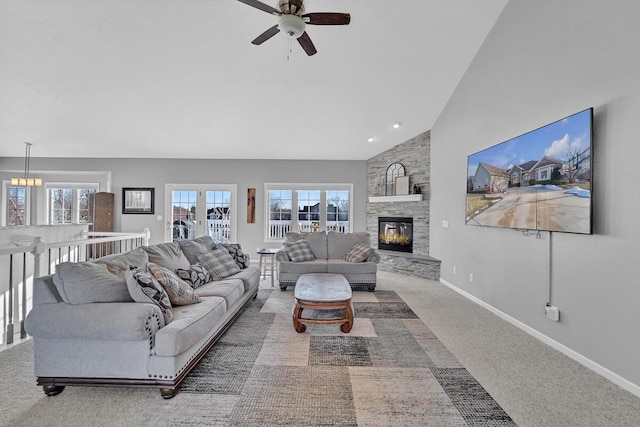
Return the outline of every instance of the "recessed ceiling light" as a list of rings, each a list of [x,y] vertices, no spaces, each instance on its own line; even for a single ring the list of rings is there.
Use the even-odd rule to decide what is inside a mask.
[[[369,143],[373,142],[375,140],[374,137],[369,137],[368,140]]]
[[[401,124],[397,122],[398,123],[395,123],[393,124],[393,128],[396,129],[400,127],[401,125]]]

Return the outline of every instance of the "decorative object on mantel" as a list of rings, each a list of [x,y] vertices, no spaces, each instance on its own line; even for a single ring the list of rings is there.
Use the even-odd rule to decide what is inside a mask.
[[[416,184],[414,184],[413,189],[413,194],[419,194],[423,193],[421,191],[421,187]]]
[[[256,199],[255,201],[256,193],[256,189],[254,188],[248,188],[247,195],[247,223],[255,223],[255,207]]]
[[[385,188],[385,195],[389,196],[396,195],[395,189],[396,179],[398,177],[405,176],[405,170],[404,166],[400,163],[395,162],[391,164],[387,169],[386,175]]]
[[[409,176],[399,176],[395,178],[395,195],[408,195],[409,193]]]
[[[10,182],[12,186],[25,186],[29,187],[34,186],[42,186],[42,178],[33,178],[29,177],[30,163],[30,152],[32,144],[28,142],[25,142],[26,147],[25,150],[25,170],[24,177],[12,177]]]

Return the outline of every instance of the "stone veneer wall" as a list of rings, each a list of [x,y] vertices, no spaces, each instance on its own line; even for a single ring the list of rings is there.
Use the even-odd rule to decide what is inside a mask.
[[[422,189],[423,201],[405,202],[391,202],[375,203],[367,202],[367,230],[373,245],[377,246],[378,222],[378,216],[406,216],[413,217],[413,254],[390,251],[379,251],[382,259],[379,265],[380,269],[436,280],[440,278],[440,261],[429,256],[430,196],[430,130],[419,135],[386,151],[375,156],[367,161],[367,197],[385,194],[376,194],[378,177],[385,176],[390,163],[400,162],[405,168],[406,173],[410,178],[409,189],[412,194],[414,183]]]

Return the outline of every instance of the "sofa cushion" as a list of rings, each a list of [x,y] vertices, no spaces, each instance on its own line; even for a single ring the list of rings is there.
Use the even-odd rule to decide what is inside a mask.
[[[144,246],[142,247],[147,253],[149,257],[149,262],[165,267],[172,271],[175,271],[179,268],[188,268],[191,264],[182,251],[178,243],[176,242],[171,242],[169,243],[165,243],[149,246]]]
[[[321,260],[317,259],[317,260],[302,262],[283,262],[279,264],[279,273],[295,273],[299,274],[314,273],[327,273],[327,260]]]
[[[343,259],[351,250],[356,243],[361,242],[369,245],[369,234],[365,232],[345,233],[328,232],[327,234],[328,256],[329,259]]]
[[[201,297],[219,296],[225,299],[226,309],[229,310],[235,303],[241,299],[244,294],[245,290],[242,280],[238,279],[226,279],[221,281],[211,282],[206,285],[199,287],[195,292]]]
[[[377,266],[375,263],[367,262],[352,263],[341,259],[330,259],[327,263],[327,271],[328,273],[348,275],[366,274],[377,273]]]
[[[311,261],[316,259],[308,241],[304,239],[293,242],[285,242],[284,245],[288,255],[292,262],[298,262]]]
[[[131,297],[135,302],[156,304],[159,307],[163,315],[164,323],[166,325],[170,323],[173,317],[171,303],[166,292],[160,283],[155,279],[151,273],[139,268],[133,268],[125,273],[126,284]]]
[[[221,280],[234,274],[240,272],[240,269],[231,256],[225,248],[217,248],[210,252],[198,256],[198,262],[207,269],[213,280]]]
[[[96,260],[96,263],[101,264],[105,264],[110,272],[118,276],[124,278],[125,272],[129,270],[131,265],[142,268],[144,268],[149,260],[147,252],[140,248],[135,249],[121,254],[103,257]]]
[[[343,259],[349,262],[364,262],[375,250],[369,245],[365,244],[361,242],[357,242],[349,252]]]
[[[190,285],[194,289],[207,283],[212,281],[211,275],[209,273],[206,268],[199,264],[200,263],[196,263],[191,265],[189,269],[177,269],[176,273],[179,277]]]
[[[304,239],[304,240],[308,241],[315,258],[320,259],[328,259],[327,250],[327,234],[323,231],[318,232],[307,233],[287,232],[285,235],[285,242],[293,242]]]
[[[245,292],[253,290],[259,286],[260,276],[260,270],[257,266],[253,265],[241,270],[240,272],[230,277],[236,279],[241,279],[244,284],[244,288]]]
[[[212,297],[203,298],[203,303],[176,307],[173,310],[173,321],[168,325],[162,328],[156,333],[155,340],[155,349],[156,355],[163,357],[172,357],[183,353],[188,350],[195,344],[206,336],[209,336],[217,330],[225,319],[227,313],[225,300],[220,297]]]
[[[196,294],[191,286],[181,279],[174,273],[166,268],[152,263],[148,263],[147,267],[149,271],[160,284],[162,285],[170,299],[172,306],[179,305],[187,305],[201,302],[200,297]]]
[[[250,259],[249,255],[244,253],[242,249],[240,244],[235,243],[233,244],[220,244],[219,246],[225,247],[236,263],[240,269],[246,269],[250,264]]]
[[[123,277],[119,277],[109,272],[106,265],[89,262],[65,262],[60,264],[56,268],[56,272],[53,276],[53,282],[63,301],[70,304],[76,304],[110,302],[132,302]]]
[[[191,264],[192,265],[197,263],[197,256],[201,254],[213,250],[214,245],[213,239],[209,236],[203,236],[198,238],[190,240],[181,240],[177,241],[182,251]]]

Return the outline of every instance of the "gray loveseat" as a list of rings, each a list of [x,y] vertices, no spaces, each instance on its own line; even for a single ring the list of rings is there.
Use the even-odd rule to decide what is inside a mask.
[[[326,232],[322,231],[303,234],[292,232],[286,233],[284,246],[277,251],[276,256],[278,263],[278,277],[281,290],[285,291],[288,286],[295,286],[297,280],[302,274],[311,273],[327,273],[342,274],[353,287],[367,286],[368,290],[373,292],[376,286],[377,264],[380,260],[379,254],[370,246],[369,235],[364,232],[348,233]],[[313,255],[304,261],[296,261],[291,259],[291,248],[292,244],[301,240],[307,241]],[[354,262],[346,260],[358,243],[368,248],[363,253],[363,259]]]
[[[257,295],[259,283],[259,268],[249,265],[248,256],[244,255],[238,245],[216,246],[209,237],[138,248],[124,254],[108,256],[89,263],[64,263],[57,267],[56,274],[34,279],[33,307],[26,320],[26,329],[34,340],[34,368],[38,383],[48,396],[58,394],[68,385],[101,385],[157,387],[164,398],[171,398],[179,391],[180,383],[235,319],[248,302]],[[150,272],[164,280],[162,285],[170,301],[156,289],[158,285],[148,278]],[[176,282],[174,275],[166,270],[179,273],[183,283]],[[179,284],[178,290],[165,287],[165,281],[173,285]],[[177,299],[181,305],[172,304]],[[219,278],[230,273],[229,277]]]

